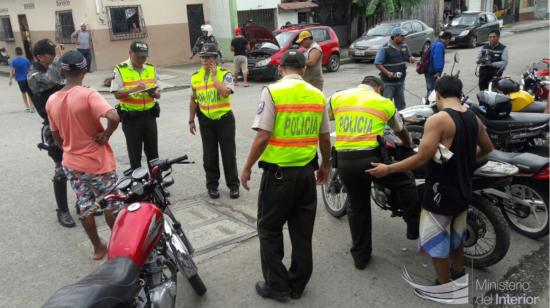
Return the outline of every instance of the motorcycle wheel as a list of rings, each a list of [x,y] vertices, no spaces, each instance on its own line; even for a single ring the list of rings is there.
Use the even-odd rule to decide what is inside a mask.
[[[329,170],[328,179],[326,183],[322,185],[322,195],[325,207],[328,212],[334,217],[339,218],[345,215],[347,211],[347,194],[343,185],[337,173],[337,169],[331,167]]]
[[[200,276],[198,275],[200,274],[196,274],[188,278],[188,280],[190,284],[196,293],[200,296],[204,295],[207,291],[207,289]]]
[[[464,243],[464,250],[465,264],[470,264],[475,268],[484,268],[498,263],[507,253],[510,245],[510,237],[508,225],[504,217],[496,208],[489,199],[479,195],[474,194],[472,197],[472,205],[468,211],[467,218],[467,228]]]
[[[536,239],[543,237],[549,234],[549,224],[550,220],[549,215],[549,188],[547,183],[535,182],[529,179],[519,178],[515,177],[510,186],[510,191],[514,197],[524,200],[530,204],[529,213],[516,213],[518,209],[513,210],[513,205],[504,205],[501,209],[502,213],[507,221],[509,222],[511,227],[519,233],[531,238]]]
[[[420,125],[406,125],[406,128],[410,135],[414,145],[418,146],[420,143],[420,139],[422,138],[423,134],[424,127]]]

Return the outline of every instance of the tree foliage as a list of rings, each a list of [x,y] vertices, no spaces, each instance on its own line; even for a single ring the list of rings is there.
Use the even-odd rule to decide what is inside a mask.
[[[374,15],[377,11],[381,9],[386,12],[392,15],[396,13],[402,8],[407,9],[419,4],[423,0],[352,0],[353,5],[360,9],[362,14],[369,16]]]

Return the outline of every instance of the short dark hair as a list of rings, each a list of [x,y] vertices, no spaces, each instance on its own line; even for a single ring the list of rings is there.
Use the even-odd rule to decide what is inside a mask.
[[[21,47],[16,47],[15,50],[15,54],[21,56],[19,55],[23,55],[23,51]]]
[[[493,33],[496,34],[497,37],[500,37],[500,30],[498,30],[494,29],[496,30],[492,30],[488,33],[491,34]]]
[[[440,96],[444,98],[455,97],[459,99],[462,97],[463,85],[461,81],[458,77],[454,76],[445,75],[437,80],[435,84],[435,90]]]
[[[442,39],[450,39],[452,38],[452,34],[450,32],[446,31],[442,33],[440,37]]]
[[[368,85],[374,88],[374,87],[379,86],[383,88],[384,86],[384,85],[383,81],[379,78],[375,76],[367,76],[363,78],[362,84]]]

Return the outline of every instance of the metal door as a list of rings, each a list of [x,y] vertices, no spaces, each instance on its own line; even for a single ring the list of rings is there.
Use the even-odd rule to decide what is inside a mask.
[[[29,60],[33,61],[32,50],[31,52],[32,46],[32,42],[29,27],[28,29],[28,24],[27,19],[25,14],[21,14],[23,15],[18,15],[18,17],[19,27],[23,44],[23,47],[25,55]]]
[[[205,23],[203,11],[203,4],[195,4],[193,5],[187,5],[187,11],[188,25],[190,37],[190,49],[192,49],[197,39],[201,36],[201,32],[200,27]]]

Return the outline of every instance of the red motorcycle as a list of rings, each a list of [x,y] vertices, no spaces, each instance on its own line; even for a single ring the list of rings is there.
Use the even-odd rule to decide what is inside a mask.
[[[524,73],[522,77],[521,84],[524,90],[535,96],[535,100],[540,101],[548,101],[550,92],[550,59],[543,59],[542,63],[546,64],[546,69],[539,69],[534,65]]]
[[[108,249],[108,260],[93,272],[78,282],[60,289],[47,301],[43,308],[80,307],[84,308],[99,307],[104,308],[119,307],[148,307],[171,308],[175,307],[177,288],[177,271],[182,272],[198,295],[204,295],[207,289],[197,272],[197,267],[192,258],[194,250],[177,220],[171,211],[166,189],[175,182],[170,176],[172,164],[188,164],[187,155],[171,160],[154,160],[150,162],[151,172],[144,168],[139,168],[121,178],[116,186],[120,193],[107,195],[82,216],[93,215],[97,210],[105,208],[108,200],[121,200],[127,205],[119,211],[112,232]]]

